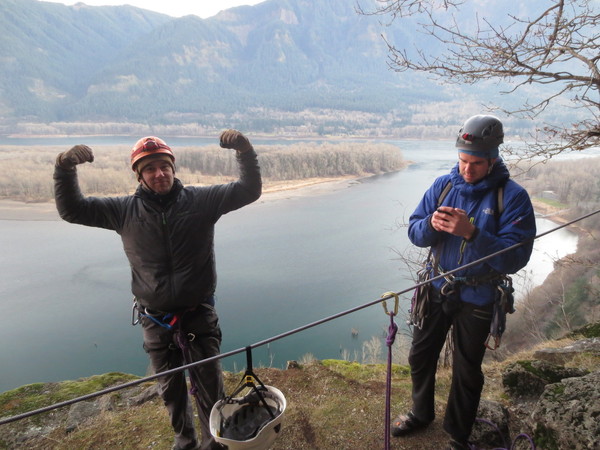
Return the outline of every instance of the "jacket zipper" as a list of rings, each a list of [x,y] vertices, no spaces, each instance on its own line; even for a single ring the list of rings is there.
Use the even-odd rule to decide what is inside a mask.
[[[458,262],[458,266],[460,266],[462,264],[462,260],[464,255],[464,252],[468,243],[466,239],[464,237],[461,243],[460,249]],[[475,219],[475,218],[473,215],[469,220],[471,224],[473,224]]]
[[[171,242],[169,238],[169,225],[165,211],[162,211],[161,214],[162,225],[165,247],[167,251],[169,279],[169,288],[171,292],[171,301],[174,302],[175,301],[176,293],[174,285],[174,276],[173,255]]]

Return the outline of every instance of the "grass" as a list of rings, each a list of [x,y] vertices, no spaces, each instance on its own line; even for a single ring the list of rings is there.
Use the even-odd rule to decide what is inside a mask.
[[[337,449],[382,448],[383,442],[387,367],[383,364],[362,365],[345,361],[327,360],[311,362],[296,369],[283,370],[267,368],[254,369],[262,383],[275,386],[283,391],[288,403],[281,435],[275,443],[273,449]],[[124,407],[126,402],[121,397],[112,410],[107,410],[90,419],[68,434],[65,427],[68,410],[61,410],[5,425],[0,438],[0,448],[57,449],[169,449],[173,438],[166,411],[160,399],[156,398],[140,406]],[[45,396],[49,388],[62,393],[59,398],[88,393],[98,386],[104,387],[111,380],[117,384],[130,380],[133,376],[122,373],[71,382],[31,385],[0,395],[0,408],[3,416],[12,415],[28,406],[39,406],[50,403],[59,396]],[[410,394],[410,380],[407,367],[394,364],[392,384],[392,416],[405,411],[409,404]],[[57,427],[46,436],[30,440],[22,447],[7,439],[8,435],[17,436],[32,427],[43,428],[49,425]],[[235,374],[227,372],[225,377],[226,392],[232,392],[242,378],[242,373]],[[423,435],[396,442],[394,448],[412,448],[420,440],[425,439]],[[445,442],[445,437],[439,425],[426,438],[426,442]],[[14,398],[25,393],[23,401],[16,405]]]
[[[275,386],[283,392],[288,402],[281,433],[272,448],[276,450],[353,449],[384,448],[387,364],[366,364],[337,360],[312,360],[292,369],[257,368],[254,372],[264,384]],[[166,410],[158,397],[138,406],[128,406],[126,397],[136,394],[153,383],[147,383],[111,395],[105,409],[70,432],[66,431],[68,412],[65,408],[2,426],[0,436],[0,449],[56,450],[71,449],[108,450],[169,449],[173,438]],[[0,415],[5,417],[74,397],[135,379],[132,375],[112,373],[79,380],[54,383],[28,385],[0,395]],[[425,430],[403,438],[391,438],[391,449],[443,449],[447,440],[441,424],[450,383],[451,370],[442,367],[438,370],[435,403],[437,419]],[[494,361],[483,365],[486,381],[481,398],[499,402],[508,407],[514,406],[502,387],[503,369],[512,362],[530,358],[533,350],[514,355],[502,362]],[[408,366],[392,364],[391,418],[407,411],[411,403],[411,382]],[[225,372],[225,391],[231,394],[243,378],[243,373]],[[599,358],[584,354],[573,364],[580,364],[596,371],[600,365]],[[513,435],[523,432],[532,433],[514,414],[510,421]],[[560,342],[549,342],[545,347],[560,346]],[[25,440],[32,431],[38,433],[37,437]],[[566,346],[573,341],[566,339],[561,343]],[[541,441],[547,438],[539,436]]]
[[[557,200],[553,199],[546,198],[540,197],[535,197],[535,200],[557,209],[565,209],[569,206],[568,205]]]
[[[136,376],[119,373],[108,373],[78,380],[65,381],[58,383],[37,383],[26,385],[16,389],[0,394],[0,414],[5,415],[8,413],[15,415],[34,410],[102,390],[108,387],[118,384],[122,384],[140,378]]]

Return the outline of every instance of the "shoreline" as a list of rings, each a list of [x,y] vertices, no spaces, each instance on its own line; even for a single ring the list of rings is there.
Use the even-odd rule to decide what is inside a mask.
[[[569,210],[567,209],[560,209],[554,206],[549,205],[543,201],[539,199],[532,198],[531,200],[535,211],[536,217],[546,219],[560,226],[570,222],[562,215]],[[571,224],[565,228],[575,233],[580,237],[581,237],[589,233],[577,224]]]
[[[346,176],[334,178],[316,178],[300,180],[284,181],[263,184],[263,191],[261,197],[254,203],[258,204],[295,198],[329,194],[348,187],[359,182],[364,177]],[[0,220],[27,221],[58,221],[62,220],[59,216],[53,200],[45,202],[31,203],[8,199],[0,199]],[[561,216],[562,211],[532,197],[532,203],[537,216],[545,218],[561,226],[568,221]],[[582,232],[581,228],[570,224],[569,229],[578,233]]]
[[[302,180],[285,181],[263,185],[263,192],[261,196],[255,203],[262,203],[300,197],[328,194],[348,187],[362,178],[353,176],[334,178],[318,178]],[[61,221],[53,200],[36,203],[30,203],[7,199],[0,199],[0,220],[25,221]]]

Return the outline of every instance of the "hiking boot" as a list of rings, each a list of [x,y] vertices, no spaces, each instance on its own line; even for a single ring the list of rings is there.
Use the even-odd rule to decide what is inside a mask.
[[[200,448],[200,444],[196,441],[194,441],[184,446],[181,446],[176,443],[172,445],[172,450],[199,450]]]
[[[401,415],[392,423],[391,432],[392,436],[396,437],[403,436],[410,434],[417,430],[422,429],[428,426],[430,422],[425,422],[420,420],[415,417],[412,411],[409,411],[407,414]]]
[[[451,439],[450,440],[446,449],[447,450],[471,450],[473,447],[469,444],[467,440],[463,440]]]

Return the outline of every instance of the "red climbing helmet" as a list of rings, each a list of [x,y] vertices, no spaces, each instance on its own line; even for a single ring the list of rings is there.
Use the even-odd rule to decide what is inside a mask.
[[[153,136],[148,136],[140,139],[136,142],[131,151],[131,167],[133,171],[136,171],[136,166],[139,161],[146,157],[161,154],[168,155],[173,165],[175,161],[175,157],[170,147],[160,138]]]

